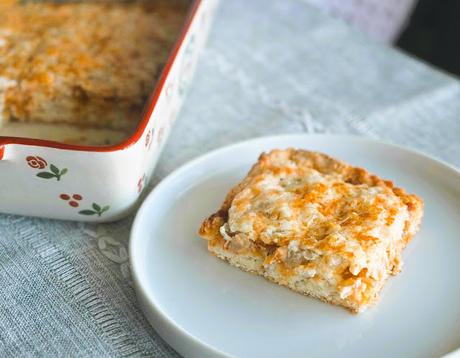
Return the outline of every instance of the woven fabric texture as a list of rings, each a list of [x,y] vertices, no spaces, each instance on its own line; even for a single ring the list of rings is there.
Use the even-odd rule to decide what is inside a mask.
[[[212,149],[238,141],[259,136],[286,133],[346,133],[379,139],[413,148],[460,167],[460,85],[457,80],[384,45],[379,44],[300,0],[232,0],[221,2],[206,49],[202,55],[194,81],[183,109],[176,123],[152,180],[151,188],[179,165]],[[149,326],[138,307],[129,270],[128,255],[129,232],[133,217],[108,225],[94,225],[6,215],[0,216],[0,356],[95,357],[153,356],[158,357],[176,356],[174,352]]]

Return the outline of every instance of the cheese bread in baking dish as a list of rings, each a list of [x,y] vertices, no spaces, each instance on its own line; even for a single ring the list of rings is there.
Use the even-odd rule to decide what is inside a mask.
[[[362,311],[376,302],[387,278],[398,273],[402,267],[401,253],[419,228],[423,213],[423,203],[421,199],[360,168],[354,167],[321,153],[293,149],[275,150],[261,156],[245,178],[229,192],[220,209],[204,220],[199,231],[200,236],[208,241],[208,248],[211,253],[241,269],[257,274],[300,293],[342,306],[354,312]]]
[[[0,3],[0,124],[8,122],[64,123],[93,128],[129,129],[136,126],[147,98],[155,86],[156,80],[184,20],[184,11],[178,10],[178,5],[167,6],[165,2],[154,1],[147,3],[60,3],[38,2],[26,3]]]

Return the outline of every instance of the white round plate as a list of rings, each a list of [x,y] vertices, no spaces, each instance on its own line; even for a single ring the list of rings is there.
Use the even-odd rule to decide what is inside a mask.
[[[138,213],[131,232],[130,257],[138,297],[142,308],[152,325],[167,342],[181,354],[188,357],[226,356],[241,357],[430,357],[440,356],[460,347],[460,174],[456,169],[426,156],[395,146],[356,137],[324,135],[286,135],[252,140],[227,147],[207,154],[178,169],[159,184],[144,203]],[[219,207],[229,189],[243,178],[263,150],[293,147],[323,152],[357,166],[361,166],[423,198],[425,202],[425,214],[421,230],[404,252],[404,271],[388,281],[378,305],[359,315],[352,314],[345,310],[293,292],[259,277],[243,272],[208,254],[205,241],[198,237],[197,232],[202,220]]]

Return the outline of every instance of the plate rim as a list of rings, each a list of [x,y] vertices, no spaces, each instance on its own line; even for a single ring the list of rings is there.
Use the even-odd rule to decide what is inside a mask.
[[[357,135],[339,134],[323,134],[294,133],[290,134],[285,134],[266,136],[259,136],[227,145],[222,146],[202,154],[184,163],[167,175],[155,186],[142,203],[136,214],[130,231],[129,246],[129,260],[132,277],[134,284],[137,298],[141,309],[150,324],[161,337],[174,349],[183,355],[191,352],[183,350],[183,346],[188,344],[192,346],[194,352],[197,348],[203,356],[210,356],[231,357],[230,355],[207,343],[196,337],[178,324],[161,310],[149,296],[146,289],[146,283],[140,280],[135,257],[136,235],[142,224],[141,218],[156,196],[161,190],[182,173],[210,158],[217,156],[221,153],[258,142],[281,140],[296,138],[334,138],[338,140],[355,141],[372,145],[380,145],[403,151],[435,164],[440,165],[446,169],[460,181],[460,169],[449,163],[443,160],[418,150],[376,139]],[[171,342],[165,336],[164,330],[160,327],[156,327],[149,317],[152,313],[145,312],[144,305],[141,301],[141,297],[148,302],[150,308],[157,317],[157,321],[161,321],[168,326],[168,330],[175,330],[175,335],[181,342]],[[449,355],[460,352],[460,348],[447,354]]]

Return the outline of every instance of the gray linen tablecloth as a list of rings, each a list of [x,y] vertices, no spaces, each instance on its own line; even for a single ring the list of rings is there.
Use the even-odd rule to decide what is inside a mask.
[[[372,42],[339,21],[328,17],[300,0],[230,0],[221,2],[207,47],[202,56],[193,85],[157,168],[152,186],[179,165],[211,149],[252,137],[280,133],[349,133],[389,141],[422,151],[455,165],[460,166],[460,85],[458,81],[394,50]],[[137,306],[130,276],[127,249],[132,218],[108,225],[93,225],[5,215],[0,215],[0,356],[115,356],[146,355],[160,357],[175,356],[174,352],[150,327]]]

